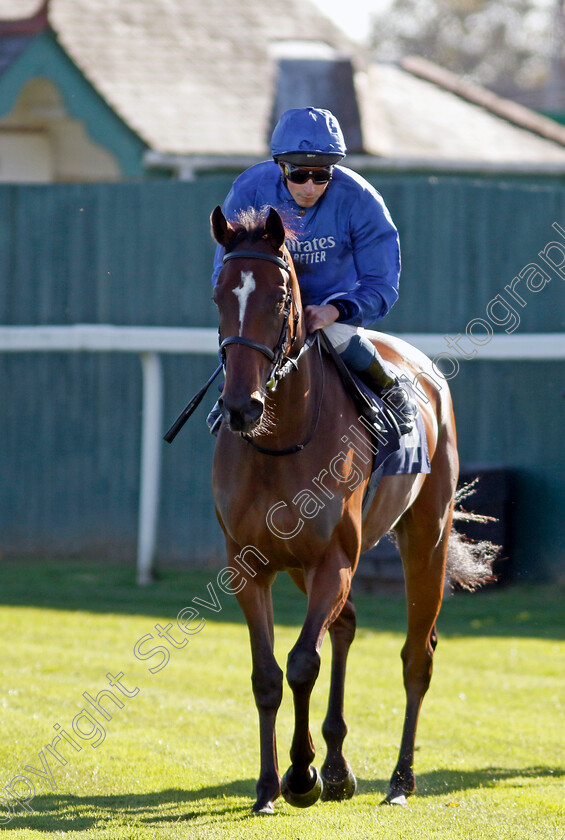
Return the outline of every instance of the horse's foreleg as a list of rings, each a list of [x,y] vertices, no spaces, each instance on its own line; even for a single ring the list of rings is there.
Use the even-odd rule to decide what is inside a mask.
[[[288,802],[299,807],[306,807],[312,804],[319,798],[322,788],[321,778],[316,770],[310,766],[316,753],[309,730],[309,707],[311,693],[319,672],[320,664],[320,648],[326,631],[341,611],[349,592],[351,577],[350,562],[342,555],[337,553],[305,576],[308,595],[308,610],[300,636],[288,657],[287,670],[287,679],[294,695],[295,723],[294,735],[290,752],[291,765],[283,780],[282,792]]]
[[[332,644],[332,666],[330,692],[327,714],[322,727],[322,732],[328,748],[326,759],[321,771],[324,786],[322,800],[341,800],[349,798],[356,792],[356,780],[343,753],[343,743],[348,731],[344,716],[344,695],[346,664],[348,653],[355,634],[356,624],[356,613],[351,597],[348,597],[338,618],[334,621],[329,630]]]
[[[278,665],[273,654],[274,638],[272,598],[270,587],[273,579],[269,579],[264,585],[259,585],[253,580],[248,580],[245,586],[237,596],[248,623],[252,654],[252,686],[259,717],[261,765],[256,789],[258,798],[253,806],[253,812],[266,814],[274,812],[273,803],[280,794],[280,778],[277,759],[275,726],[277,712],[282,699],[283,672]]]
[[[445,533],[435,547],[428,551],[423,548],[423,540],[417,539],[415,533],[410,534],[411,525],[403,532],[400,528],[399,541],[404,566],[408,617],[408,630],[405,644],[402,651],[403,674],[406,697],[406,709],[399,758],[391,779],[388,793],[383,803],[405,805],[407,797],[415,791],[414,757],[416,733],[421,706],[431,681],[434,651],[437,643],[436,622],[442,602],[447,538]]]

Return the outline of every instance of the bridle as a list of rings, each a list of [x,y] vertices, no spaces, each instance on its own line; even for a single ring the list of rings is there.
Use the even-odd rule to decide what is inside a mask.
[[[225,348],[230,345],[239,344],[252,348],[267,357],[272,364],[272,368],[267,381],[267,390],[274,390],[279,380],[285,375],[282,371],[284,363],[296,364],[296,360],[290,359],[285,353],[285,349],[289,344],[289,352],[296,337],[296,329],[300,316],[299,309],[295,305],[294,328],[289,341],[290,321],[290,315],[294,302],[292,291],[292,286],[289,282],[283,307],[283,321],[280,334],[275,346],[272,350],[266,345],[243,336],[230,336],[220,342],[220,356],[225,366]],[[230,252],[224,255],[223,264],[234,259],[256,259],[274,263],[287,272],[288,278],[290,278],[291,270],[288,261],[283,257],[274,254],[260,253],[252,251],[243,250]]]
[[[289,282],[283,308],[283,321],[280,334],[275,346],[272,350],[266,345],[243,336],[229,336],[220,342],[220,355],[224,367],[226,359],[225,348],[230,345],[237,344],[249,347],[261,353],[268,358],[272,365],[266,388],[270,391],[274,391],[279,381],[292,370],[297,370],[300,357],[315,343],[317,344],[322,374],[322,385],[314,422],[308,436],[302,443],[278,450],[263,447],[253,441],[249,435],[243,434],[243,439],[255,449],[263,454],[274,455],[282,455],[293,454],[303,449],[309,443],[317,429],[320,417],[324,391],[324,385],[322,353],[318,332],[309,335],[295,358],[290,357],[284,350],[288,347],[289,353],[296,338],[296,331],[300,316],[300,311],[294,300],[291,283]],[[227,252],[223,258],[223,263],[236,259],[254,259],[272,262],[287,272],[289,280],[291,275],[291,267],[286,259],[278,255],[245,250]],[[294,304],[295,309],[293,330],[289,337],[290,325],[290,314]]]

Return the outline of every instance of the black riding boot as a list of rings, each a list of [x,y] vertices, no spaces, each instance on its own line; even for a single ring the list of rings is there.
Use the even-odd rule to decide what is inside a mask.
[[[392,411],[396,420],[401,435],[408,434],[412,431],[417,413],[417,406],[407,390],[402,386],[399,380],[386,372],[378,354],[375,349],[375,356],[369,366],[362,371],[355,371],[359,377]]]
[[[206,419],[206,423],[208,427],[210,434],[217,436],[223,419],[223,415],[221,410],[219,406],[219,402],[217,401],[209,413]]]
[[[359,330],[349,341],[347,345],[340,353],[341,358],[349,368],[355,372],[358,376],[389,408],[393,412],[401,434],[407,434],[412,430],[417,412],[417,406],[398,379],[390,374],[386,369],[386,365],[375,346],[363,332]]]

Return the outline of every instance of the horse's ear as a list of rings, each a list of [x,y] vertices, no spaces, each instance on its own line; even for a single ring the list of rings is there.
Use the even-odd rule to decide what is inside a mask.
[[[274,248],[279,249],[281,248],[285,240],[285,232],[284,225],[280,216],[276,210],[271,206],[266,221],[265,228],[267,236]]]
[[[226,247],[232,237],[234,232],[233,229],[225,217],[219,204],[213,211],[210,218],[214,239],[222,246]]]

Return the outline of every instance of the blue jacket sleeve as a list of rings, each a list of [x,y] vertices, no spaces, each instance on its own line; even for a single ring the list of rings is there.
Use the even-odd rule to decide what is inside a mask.
[[[398,232],[382,199],[376,191],[372,190],[361,194],[350,217],[350,233],[353,257],[358,280],[355,289],[347,293],[336,294],[334,298],[346,301],[351,305],[349,316],[341,322],[357,326],[368,326],[376,320],[383,318],[398,299],[399,279],[401,265]]]

